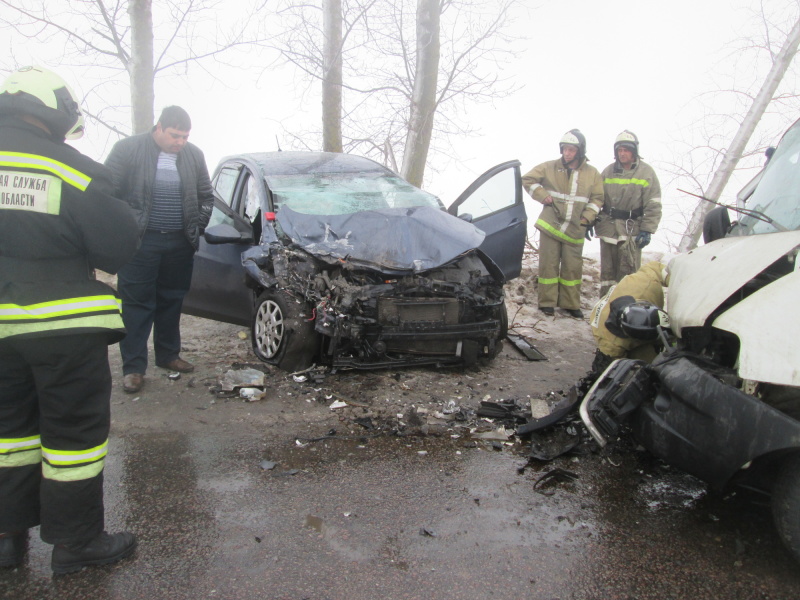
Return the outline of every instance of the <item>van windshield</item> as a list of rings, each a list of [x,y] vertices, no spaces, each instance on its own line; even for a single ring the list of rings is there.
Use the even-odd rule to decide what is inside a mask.
[[[747,200],[746,209],[759,211],[790,230],[800,229],[800,121],[787,131],[765,169],[763,175],[751,197]],[[740,216],[736,234],[744,235],[778,232],[775,226],[751,216]]]

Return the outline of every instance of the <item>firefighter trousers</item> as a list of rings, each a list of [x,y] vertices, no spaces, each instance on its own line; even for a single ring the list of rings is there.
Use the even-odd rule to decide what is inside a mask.
[[[0,532],[15,532],[39,525],[42,540],[49,544],[78,543],[92,539],[104,530],[103,485],[103,468],[110,423],[111,376],[108,361],[107,337],[103,332],[30,338],[14,337],[0,340]]]
[[[633,239],[629,239],[628,242],[610,243],[601,240],[601,282],[600,297],[604,296],[610,288],[627,275],[637,272],[641,266],[641,258],[642,250],[637,247]]]
[[[582,254],[583,244],[576,244],[560,241],[543,233],[540,236],[539,252],[538,307],[558,307],[570,310],[580,309],[580,287],[582,279],[583,261]]]

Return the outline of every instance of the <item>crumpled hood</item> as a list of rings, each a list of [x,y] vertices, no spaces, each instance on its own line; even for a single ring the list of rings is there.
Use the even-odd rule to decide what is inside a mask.
[[[668,310],[673,329],[680,337],[682,328],[703,326],[709,317],[724,301],[770,265],[800,244],[800,231],[785,232],[726,238],[721,239],[676,257],[669,264]]]
[[[282,207],[275,217],[284,233],[296,244],[320,259],[341,260],[390,272],[422,272],[447,264],[465,252],[479,247],[486,235],[475,226],[444,211],[430,207],[393,208],[342,215],[309,215],[296,212],[287,207]]]

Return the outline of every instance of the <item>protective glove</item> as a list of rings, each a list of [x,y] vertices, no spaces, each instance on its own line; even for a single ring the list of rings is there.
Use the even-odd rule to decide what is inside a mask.
[[[651,233],[642,231],[636,236],[635,241],[638,248],[642,249],[650,243],[651,239]]]
[[[594,233],[594,230],[593,225],[586,225],[586,230],[584,236],[586,240],[591,241]]]

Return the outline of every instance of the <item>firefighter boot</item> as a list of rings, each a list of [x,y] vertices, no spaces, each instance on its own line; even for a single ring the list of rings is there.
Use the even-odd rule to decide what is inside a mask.
[[[27,537],[27,529],[26,531],[7,533],[0,533],[0,568],[9,567],[18,567],[23,561],[23,557],[26,549]]]
[[[65,574],[79,571],[86,566],[111,564],[129,556],[136,547],[136,539],[134,535],[128,532],[123,532],[112,534],[103,532],[89,542],[81,545],[56,545],[53,550],[51,564],[52,569],[55,574]]]

